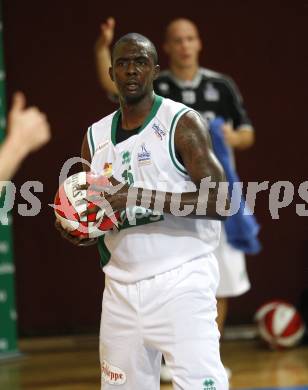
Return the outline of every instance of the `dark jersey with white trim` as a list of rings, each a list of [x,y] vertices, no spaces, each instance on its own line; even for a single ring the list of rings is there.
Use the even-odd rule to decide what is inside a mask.
[[[238,89],[233,80],[226,76],[208,69],[200,68],[198,73],[193,81],[183,81],[178,79],[168,70],[162,72],[154,82],[154,89],[157,94],[182,103],[192,108],[200,113],[204,119],[211,120],[217,116],[221,116],[227,121],[231,122],[235,129],[245,126],[251,126],[251,122],[247,115],[246,111],[243,105],[243,99]]]

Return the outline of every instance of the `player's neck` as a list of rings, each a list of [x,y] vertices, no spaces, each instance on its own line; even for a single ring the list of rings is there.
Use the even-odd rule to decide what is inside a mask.
[[[150,112],[154,102],[154,93],[146,95],[141,101],[134,103],[129,103],[124,101],[120,101],[121,109],[122,128],[126,130],[132,130],[138,127],[142,126],[142,125]]]
[[[199,68],[199,66],[200,65],[196,64],[189,67],[184,67],[186,68],[181,67],[173,66],[175,65],[170,65],[170,70],[173,75],[178,79],[184,81],[190,81],[194,80]]]

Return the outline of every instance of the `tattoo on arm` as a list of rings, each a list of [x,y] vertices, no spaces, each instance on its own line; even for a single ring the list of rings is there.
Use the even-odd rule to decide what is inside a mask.
[[[211,139],[207,126],[196,112],[191,111],[181,117],[176,128],[175,139],[175,147],[182,159],[186,169],[193,182],[198,186],[201,180],[207,177],[211,177],[212,181],[217,183],[225,181],[225,177],[224,172],[213,151]]]

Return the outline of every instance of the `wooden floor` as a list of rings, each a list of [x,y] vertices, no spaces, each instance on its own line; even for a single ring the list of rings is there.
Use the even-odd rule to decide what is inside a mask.
[[[19,347],[24,354],[21,358],[9,361],[0,361],[0,390],[99,390],[99,373],[97,343],[96,337],[82,337],[74,337],[22,340]],[[268,387],[277,387],[301,385],[308,385],[308,346],[286,351],[271,351],[263,347],[256,341],[227,341],[222,343],[222,355],[224,364],[232,369],[233,375],[231,383],[233,388]],[[172,389],[172,385],[162,385],[161,389],[168,390]],[[136,390],[147,390],[145,389],[132,389]]]

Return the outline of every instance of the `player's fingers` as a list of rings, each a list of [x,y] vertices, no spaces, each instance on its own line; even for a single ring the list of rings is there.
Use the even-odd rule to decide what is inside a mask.
[[[108,179],[113,186],[117,186],[117,185],[121,184],[125,185],[125,183],[123,183],[114,178],[114,176],[110,176]]]
[[[87,184],[77,185],[76,188],[78,190],[87,190],[89,188],[90,184],[89,183],[85,183]]]
[[[15,113],[24,109],[26,105],[26,100],[25,96],[22,92],[18,91],[19,92],[14,93],[12,101],[12,105],[11,112]]]
[[[108,190],[109,187],[110,189],[110,186],[106,186],[98,185],[93,183],[88,186],[88,191],[93,192],[100,193]]]
[[[80,215],[82,217],[86,217],[91,214],[97,213],[100,209],[101,208],[97,205],[95,203],[94,206],[90,207],[88,207],[86,211],[81,212]],[[94,203],[93,201],[92,203]]]
[[[98,194],[100,195],[87,195],[86,198],[87,201],[90,202],[95,203],[93,204],[98,205],[99,201],[101,203],[102,201],[103,195],[104,197],[103,193]]]
[[[109,27],[110,28],[114,29],[115,25],[115,19],[113,17],[109,17],[106,21]]]
[[[91,239],[83,239],[79,241],[78,246],[85,247],[90,246],[97,243],[98,239],[97,238],[93,238]]]
[[[56,219],[55,224],[54,224],[56,229],[59,231],[62,236],[66,238],[71,237],[71,236],[68,232],[68,231],[64,229],[61,223]]]
[[[81,241],[84,241],[81,238],[72,236],[71,234],[64,229],[63,228],[60,222],[56,220],[55,223],[55,228],[60,232],[61,236],[67,240],[74,245],[79,246],[83,246],[85,245],[80,245]],[[83,239],[86,240],[88,239]]]
[[[62,232],[64,230],[59,220],[58,222],[58,219],[56,219],[54,225],[56,229],[60,232]]]

